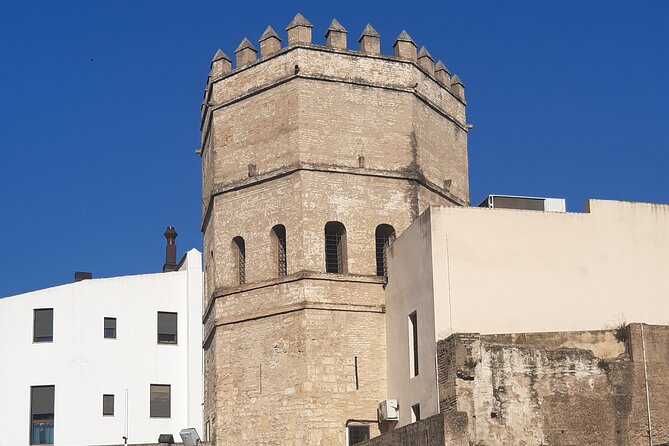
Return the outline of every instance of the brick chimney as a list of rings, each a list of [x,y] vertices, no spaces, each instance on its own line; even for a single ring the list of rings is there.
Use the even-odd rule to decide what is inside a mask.
[[[178,235],[174,227],[169,226],[164,233],[166,240],[166,257],[165,262],[163,266],[163,272],[175,271],[177,267],[176,256],[176,245],[175,240]]]
[[[80,282],[80,281],[92,279],[92,274],[91,272],[87,272],[75,271],[74,276],[75,283],[76,282]]]

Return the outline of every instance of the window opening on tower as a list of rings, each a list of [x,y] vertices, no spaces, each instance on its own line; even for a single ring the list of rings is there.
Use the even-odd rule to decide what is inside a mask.
[[[274,244],[274,256],[277,262],[278,274],[279,276],[283,276],[287,275],[287,263],[286,240],[286,230],[284,225],[279,224],[274,226],[272,229],[272,236]]]
[[[235,271],[237,272],[237,276],[239,285],[243,285],[246,283],[245,260],[245,242],[243,238],[238,236],[233,239],[232,246],[235,265]]]
[[[342,274],[347,272],[346,245],[346,229],[342,223],[333,221],[327,223],[325,226],[325,264],[327,273],[337,273]]]
[[[386,277],[387,275],[387,262],[386,249],[390,243],[395,239],[395,231],[393,227],[387,224],[382,224],[377,226],[375,233],[376,270],[376,275]]]

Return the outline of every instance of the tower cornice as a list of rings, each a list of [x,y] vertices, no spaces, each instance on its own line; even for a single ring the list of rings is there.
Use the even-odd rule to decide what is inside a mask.
[[[430,181],[422,173],[406,169],[400,171],[368,169],[351,167],[319,165],[308,163],[300,163],[284,167],[249,178],[225,184],[215,184],[206,202],[202,218],[200,230],[204,232],[209,221],[215,197],[248,188],[283,177],[301,172],[324,172],[338,174],[374,177],[413,182],[436,194],[458,206],[469,206],[469,202],[461,199],[451,193],[446,189]]]
[[[437,76],[419,65],[417,61],[381,54],[373,54],[350,50],[311,44],[300,43],[280,49],[270,55],[209,80],[205,94],[200,124],[203,149],[211,118],[211,113],[221,108],[238,102],[292,80],[301,78],[322,81],[338,82],[403,91],[414,95],[420,100],[438,110],[447,118],[467,132],[467,124],[463,121],[466,102],[441,82]],[[359,69],[355,72],[359,58],[380,63],[396,64],[414,70],[415,74],[407,73],[408,82],[398,83],[395,76],[372,76]],[[337,72],[331,68],[338,64],[327,64],[314,68],[309,62],[309,56],[304,58],[298,57],[305,51],[323,55],[339,55],[351,58],[350,69],[347,73]],[[281,63],[286,61],[281,59],[297,55],[291,63]],[[264,64],[276,64],[273,70],[265,70]],[[263,70],[263,76],[255,75],[256,70]],[[454,107],[461,108],[462,112],[455,112]],[[446,102],[453,102],[448,108]],[[393,68],[387,67],[388,73]],[[300,66],[301,61],[307,63]]]

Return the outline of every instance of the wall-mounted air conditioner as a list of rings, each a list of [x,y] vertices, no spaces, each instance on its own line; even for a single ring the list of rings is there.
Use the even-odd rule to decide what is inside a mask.
[[[380,420],[383,421],[395,421],[399,419],[399,407],[396,399],[388,399],[379,403],[378,411]]]

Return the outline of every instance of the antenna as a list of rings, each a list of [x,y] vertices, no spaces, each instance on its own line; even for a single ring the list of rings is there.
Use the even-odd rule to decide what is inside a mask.
[[[126,387],[125,392],[125,410],[124,431],[124,437],[123,435],[124,445],[126,445],[127,446],[128,442],[128,390]]]

